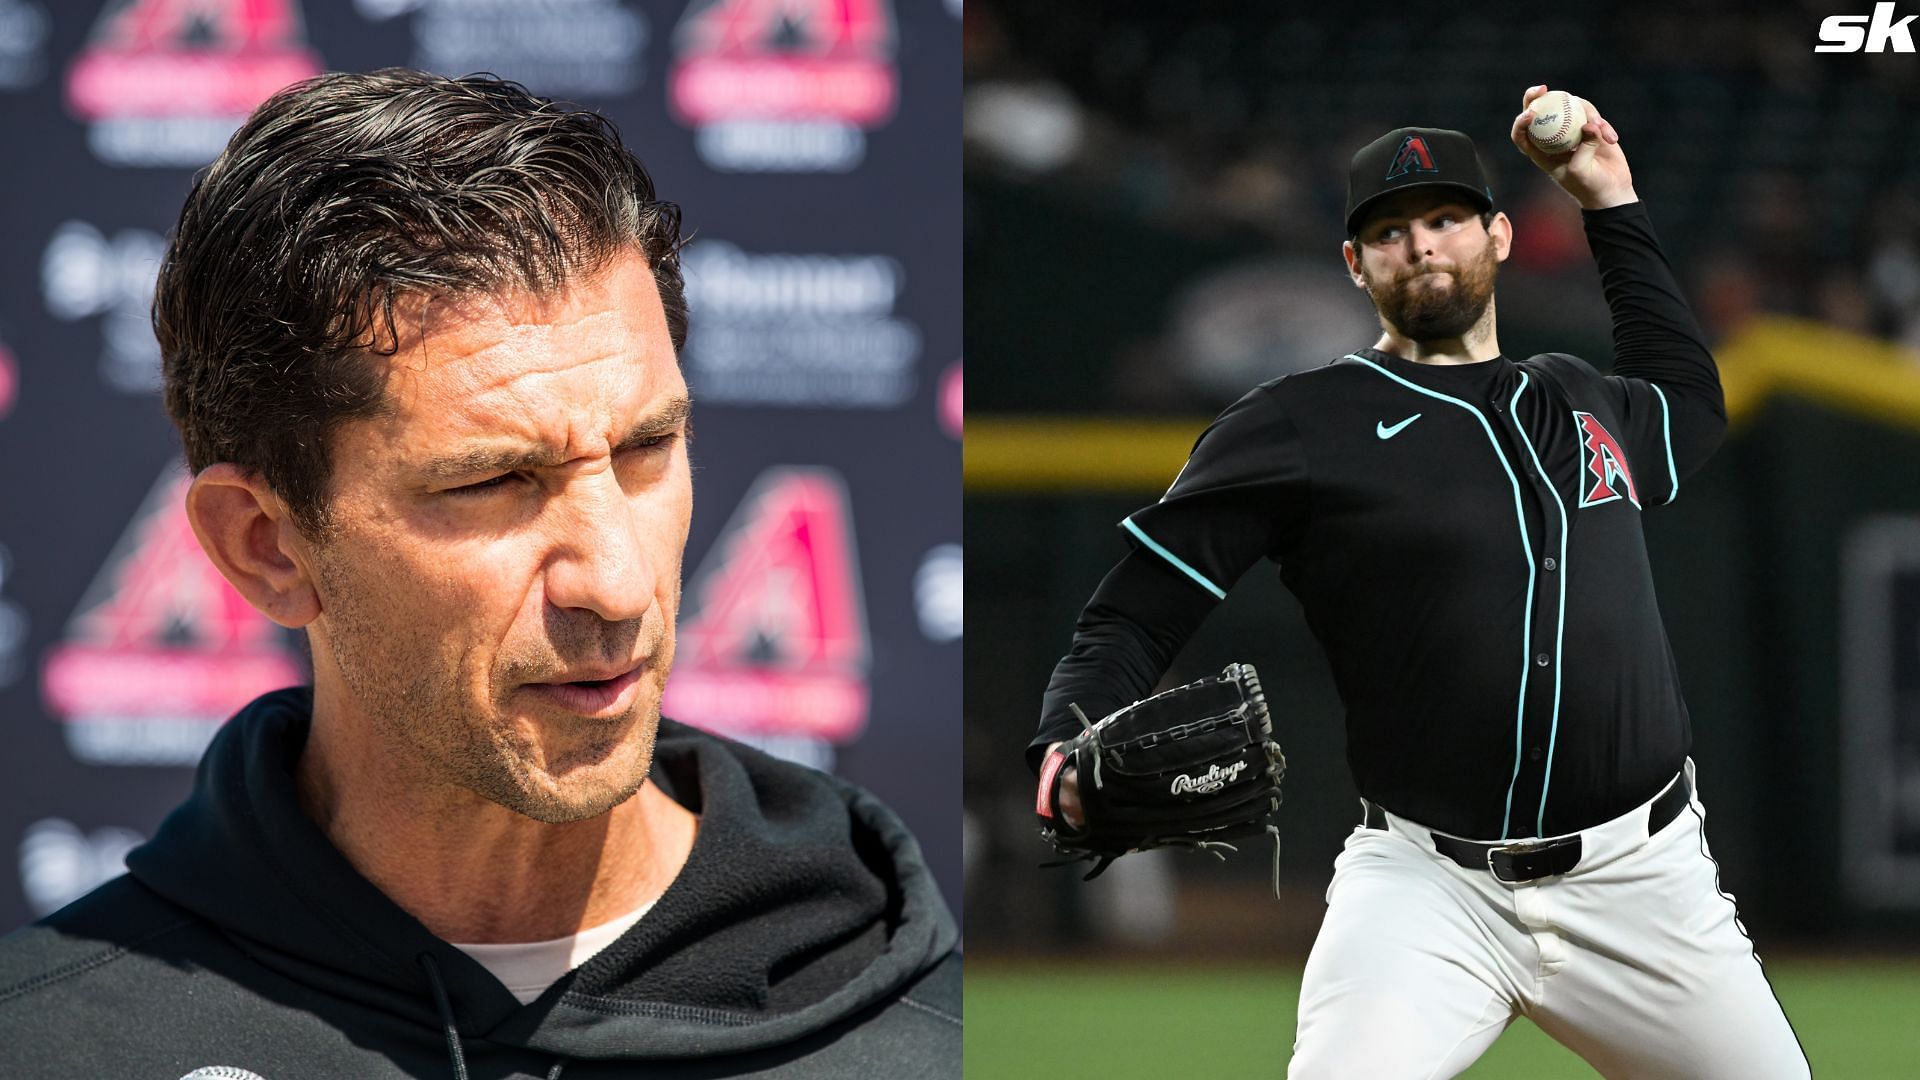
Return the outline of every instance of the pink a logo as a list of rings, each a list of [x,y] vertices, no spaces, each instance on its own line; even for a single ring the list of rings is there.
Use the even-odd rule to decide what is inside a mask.
[[[863,731],[867,716],[869,645],[847,495],[839,475],[822,468],[783,467],[770,470],[755,482],[703,562],[688,591],[689,610],[680,620],[675,666],[666,689],[664,711],[678,719],[724,733],[800,735],[844,743]]]
[[[1573,414],[1584,436],[1582,456],[1583,465],[1580,509],[1610,502],[1625,497],[1637,510],[1641,506],[1625,454],[1620,445],[1591,413],[1576,410]]]
[[[68,92],[73,111],[89,121],[119,115],[245,115],[279,88],[322,71],[318,56],[306,47],[303,20],[294,0],[123,0],[103,13],[69,74]]]
[[[961,363],[955,362],[943,374],[940,380],[938,398],[938,407],[941,425],[948,435],[956,439],[962,438],[964,427],[963,391],[963,371]]]
[[[874,127],[891,117],[896,102],[895,35],[890,0],[695,0],[677,29],[677,62],[671,78],[671,102],[688,123],[701,124],[734,118],[834,119],[862,127]]]
[[[272,623],[236,592],[201,550],[184,510],[184,497],[190,478],[175,467],[163,474],[83,597],[60,642],[48,650],[42,672],[42,693],[49,710],[63,722],[69,747],[80,760],[98,764],[193,764],[220,723],[261,693],[306,682],[305,671]]]
[[[251,110],[279,89],[325,70],[320,57],[308,46],[298,0],[117,0],[104,10],[68,72],[67,95],[70,112],[90,125],[89,146],[102,160],[121,165],[186,165],[210,161]]]
[[[1430,150],[1422,137],[1415,135],[1407,135],[1396,152],[1385,178],[1390,180],[1414,172],[1438,172]]]
[[[892,0],[691,0],[675,32],[675,57],[668,76],[668,100],[677,118],[696,132],[695,148],[707,165],[726,172],[846,172],[866,157],[866,132],[881,128],[895,116],[900,90]]]
[[[14,358],[3,343],[0,343],[0,419],[4,418],[12,409],[15,399],[18,382]]]

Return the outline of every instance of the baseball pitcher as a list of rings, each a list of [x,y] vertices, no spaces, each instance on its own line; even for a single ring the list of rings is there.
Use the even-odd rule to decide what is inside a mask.
[[[1654,594],[1640,515],[1672,501],[1719,444],[1727,421],[1716,366],[1661,251],[1615,130],[1590,103],[1530,87],[1510,131],[1513,145],[1578,202],[1613,322],[1614,374],[1561,352],[1511,359],[1496,340],[1495,278],[1514,238],[1465,133],[1402,127],[1361,148],[1351,160],[1343,252],[1350,279],[1374,301],[1382,333],[1373,346],[1254,388],[1208,427],[1165,496],[1120,523],[1133,547],[1095,591],[1050,682],[1029,760],[1043,778],[1035,803],[1044,832],[1062,851],[1099,858],[1166,842],[1206,848],[1219,835],[1256,830],[1275,805],[1279,758],[1257,689],[1230,669],[1166,735],[1141,730],[1137,709],[1185,642],[1250,565],[1272,559],[1326,652],[1341,699],[1362,815],[1335,864],[1326,915],[1305,970],[1290,1077],[1446,1078],[1465,1070],[1521,1014],[1610,1077],[1806,1078],[1810,1068],[1710,858],[1685,706]],[[1206,787],[1229,776],[1261,785],[1252,795],[1223,782],[1217,790],[1251,809],[1230,822],[1209,816]],[[1241,734],[1159,772],[1155,756],[1199,746],[1188,731]],[[1131,793],[1126,778],[1146,772],[1174,777]],[[1573,131],[1546,131],[1572,105]],[[1161,802],[1164,821],[1134,804]]]

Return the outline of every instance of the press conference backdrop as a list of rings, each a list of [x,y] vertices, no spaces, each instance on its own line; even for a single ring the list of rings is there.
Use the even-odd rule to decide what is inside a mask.
[[[667,694],[666,714],[748,740],[871,787],[909,822],[955,910],[959,900],[960,515],[959,0],[114,0],[0,0],[0,854],[0,932],[53,910],[110,876],[188,790],[193,764],[218,725],[255,694],[306,679],[300,644],[241,601],[200,552],[181,510],[185,473],[158,395],[159,355],[148,318],[157,262],[191,181],[253,107],[282,85],[322,72],[408,65],[453,75],[487,70],[608,115],[685,216],[691,333],[681,361],[696,402],[695,501],[678,663]]]

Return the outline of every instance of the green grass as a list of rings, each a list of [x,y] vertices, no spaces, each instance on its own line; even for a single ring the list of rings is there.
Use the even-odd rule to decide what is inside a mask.
[[[1080,1078],[1281,1077],[1292,1041],[1299,985],[1298,968],[1203,972],[1180,968],[997,965],[969,960],[965,978],[966,1074],[969,1079],[1002,1078],[1069,1080]],[[1920,1077],[1920,964],[1845,963],[1831,960],[1775,961],[1768,962],[1769,977],[1809,1055],[1816,1077],[1855,1080]],[[1519,1020],[1464,1077],[1474,1080],[1585,1080],[1599,1074],[1525,1020]]]

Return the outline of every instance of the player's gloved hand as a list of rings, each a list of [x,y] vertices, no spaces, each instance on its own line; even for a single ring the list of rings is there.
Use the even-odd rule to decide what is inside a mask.
[[[1214,851],[1233,848],[1225,839],[1263,832],[1278,837],[1275,825],[1285,760],[1271,736],[1271,722],[1256,674],[1249,665],[1232,664],[1220,676],[1187,684],[1120,709],[1071,739],[1052,745],[1044,758],[1036,804],[1042,836],[1064,855],[1097,863],[1087,877],[1096,876],[1122,854],[1166,845]],[[1071,810],[1062,792],[1074,793]]]
[[[1602,209],[1638,201],[1631,175],[1617,132],[1589,100],[1579,98],[1588,118],[1582,129],[1582,140],[1570,151],[1551,153],[1534,144],[1527,132],[1533,118],[1532,103],[1550,91],[1546,85],[1536,85],[1524,91],[1521,112],[1515,119],[1510,134],[1513,144],[1555,182],[1570,194],[1586,209]]]

